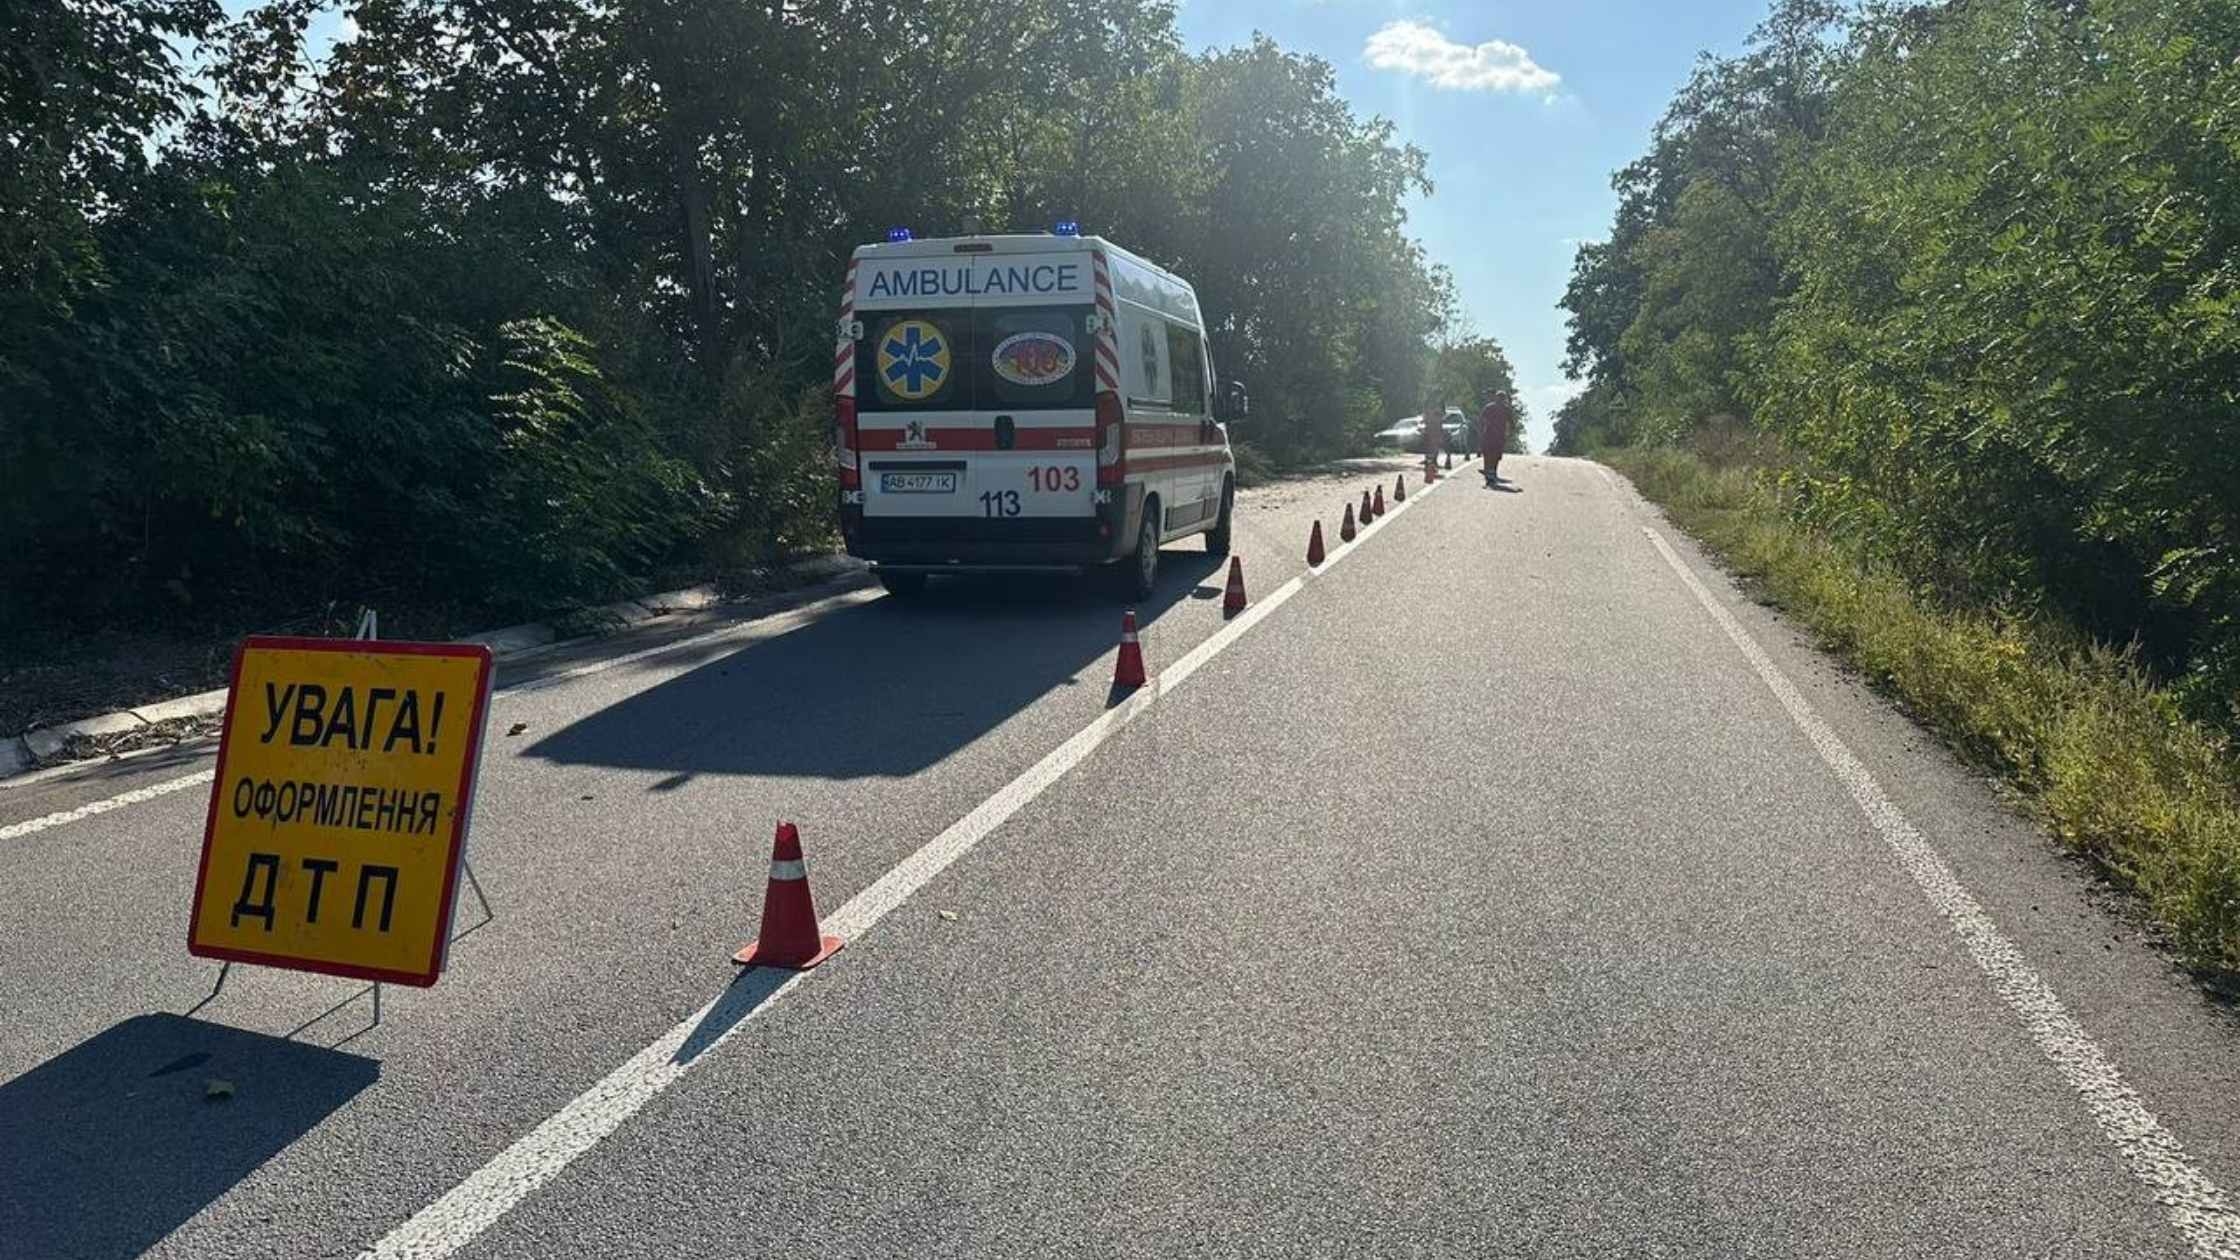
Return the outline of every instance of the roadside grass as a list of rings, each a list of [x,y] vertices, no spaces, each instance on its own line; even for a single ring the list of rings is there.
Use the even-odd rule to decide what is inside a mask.
[[[2131,656],[2048,621],[1938,607],[1897,576],[1792,519],[1778,489],[1751,467],[1713,463],[1688,450],[1607,449],[1598,456],[1790,615],[1973,762],[1997,774],[2023,806],[2065,844],[2142,898],[2187,963],[2226,983],[2240,975],[2240,771],[2224,735],[2181,716],[2176,702],[2143,673]]]

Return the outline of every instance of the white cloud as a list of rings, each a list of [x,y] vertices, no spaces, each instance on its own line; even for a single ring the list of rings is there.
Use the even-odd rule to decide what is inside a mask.
[[[1534,413],[1542,417],[1552,416],[1569,400],[1585,390],[1585,382],[1568,380],[1529,387],[1526,392]]]
[[[1561,82],[1559,75],[1535,63],[1525,48],[1498,39],[1472,46],[1456,42],[1426,22],[1396,19],[1374,32],[1365,43],[1364,56],[1372,67],[1409,74],[1444,89],[1549,94]]]

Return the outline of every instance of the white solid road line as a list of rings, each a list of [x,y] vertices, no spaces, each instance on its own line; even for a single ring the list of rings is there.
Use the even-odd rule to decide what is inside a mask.
[[[2222,1260],[2240,1260],[2240,1217],[2225,1194],[2191,1159],[2122,1077],[2115,1065],[2090,1037],[1929,844],[1883,792],[1869,770],[1848,749],[1731,614],[1712,595],[1655,529],[1642,528],[1663,558],[1744,655],[1929,900],[1942,913],[2001,998],[2013,1009],[2037,1046],[2084,1099],[2107,1139],[2121,1152],[2135,1176],[2150,1189],[2199,1256]]]
[[[454,1254],[610,1134],[758,1016],[795,989],[806,974],[757,969],[740,977],[713,1001],[699,1009],[364,1252],[359,1260],[432,1260]],[[1434,483],[1327,556],[1321,568],[1291,579],[1215,632],[1124,702],[1102,714],[827,917],[822,929],[852,941],[862,936],[1162,697],[1302,589],[1308,577],[1327,571],[1378,528],[1442,484]]]

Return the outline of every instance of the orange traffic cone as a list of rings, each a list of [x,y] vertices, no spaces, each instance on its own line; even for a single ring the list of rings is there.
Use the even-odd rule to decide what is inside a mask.
[[[1232,555],[1223,602],[1224,617],[1233,616],[1244,609],[1247,603],[1240,557]]]
[[[1119,652],[1115,668],[1114,687],[1135,688],[1143,686],[1146,681],[1146,671],[1138,637],[1135,615],[1132,610],[1124,613]]]
[[[1375,515],[1380,519],[1386,511],[1384,496],[1381,484],[1376,487],[1373,506]]]
[[[1356,536],[1356,529],[1352,506],[1349,502],[1346,508],[1339,535],[1342,542],[1351,542]]]
[[[1375,518],[1371,494],[1367,489],[1362,492],[1362,500],[1359,518],[1364,527]]]
[[[1393,498],[1395,502],[1404,502],[1406,497],[1404,472],[1396,476],[1396,484]]]
[[[809,970],[843,947],[842,938],[821,935],[796,826],[788,821],[778,823],[758,940],[736,952],[733,962],[747,966],[771,966],[799,970]]]
[[[1325,550],[1319,518],[1313,524],[1306,559],[1310,567],[1321,565],[1325,559]]]

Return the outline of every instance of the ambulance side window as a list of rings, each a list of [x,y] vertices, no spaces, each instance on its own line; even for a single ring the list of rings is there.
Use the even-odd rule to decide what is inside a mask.
[[[1209,415],[1205,361],[1201,339],[1197,331],[1169,322],[1166,326],[1173,385],[1173,407],[1176,412],[1196,416]]]
[[[1148,404],[1165,408],[1172,396],[1169,390],[1171,375],[1167,361],[1167,341],[1164,321],[1148,313],[1139,315],[1132,329],[1124,330],[1120,350],[1134,383],[1130,390],[1129,403]]]

